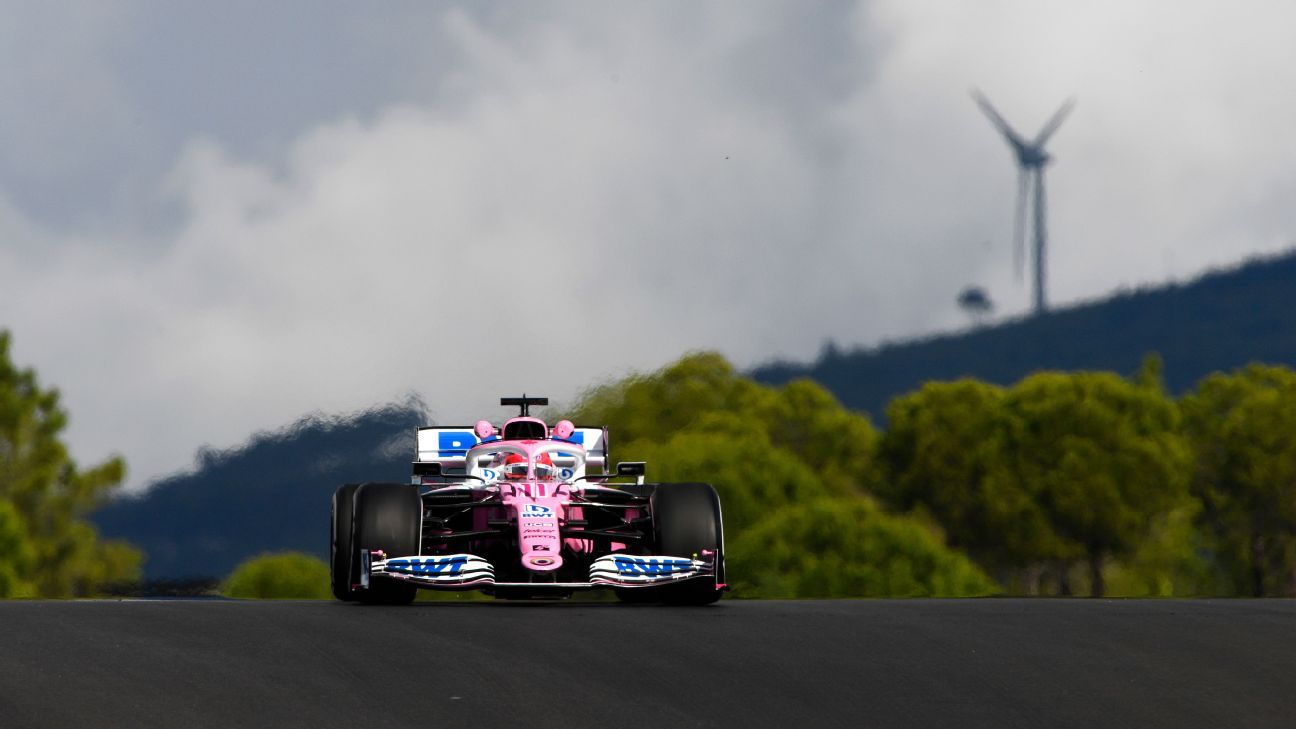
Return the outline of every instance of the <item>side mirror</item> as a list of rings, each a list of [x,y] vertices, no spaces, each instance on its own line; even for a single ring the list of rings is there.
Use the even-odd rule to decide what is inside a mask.
[[[555,425],[552,431],[552,436],[557,439],[564,440],[569,440],[574,433],[574,425],[568,420],[562,420]]]
[[[423,477],[438,477],[443,475],[442,464],[439,462],[412,462],[413,475]]]
[[[641,477],[646,474],[646,462],[621,462],[617,464],[616,471],[616,476],[626,476]]]

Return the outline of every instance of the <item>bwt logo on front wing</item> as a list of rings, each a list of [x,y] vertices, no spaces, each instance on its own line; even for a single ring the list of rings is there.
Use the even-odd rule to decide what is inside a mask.
[[[387,571],[418,575],[445,575],[452,576],[461,574],[467,562],[466,557],[452,557],[446,558],[428,557],[426,558],[404,558],[388,560],[386,564]]]
[[[554,516],[554,510],[550,507],[534,504],[525,504],[522,511],[521,516],[525,518],[549,518]]]
[[[648,559],[624,557],[615,557],[614,562],[619,573],[623,575],[664,575],[691,571],[693,567],[692,561],[685,559]]]

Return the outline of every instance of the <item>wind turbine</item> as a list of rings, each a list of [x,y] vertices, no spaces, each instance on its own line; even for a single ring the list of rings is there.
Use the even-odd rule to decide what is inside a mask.
[[[1043,168],[1051,161],[1051,156],[1044,150],[1044,146],[1074,107],[1074,98],[1067,100],[1050,119],[1032,141],[1028,141],[1015,132],[979,91],[973,89],[972,96],[1015,153],[1019,167],[1018,190],[1014,219],[1014,267],[1019,281],[1022,275],[1025,257],[1024,238],[1028,201],[1033,195],[1034,209],[1033,213],[1034,313],[1041,314],[1046,309],[1045,281],[1046,211]]]

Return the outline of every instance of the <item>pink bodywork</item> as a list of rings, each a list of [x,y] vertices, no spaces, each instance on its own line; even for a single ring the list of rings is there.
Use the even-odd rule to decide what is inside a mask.
[[[583,515],[580,506],[572,506],[572,490],[583,488],[556,478],[549,480],[536,479],[533,466],[524,480],[498,480],[494,484],[511,521],[516,524],[521,563],[526,569],[539,573],[553,572],[562,566],[564,541],[561,537],[561,524],[568,519],[581,519]],[[549,440],[496,440],[475,445],[467,454],[468,461],[495,451],[506,445],[509,452],[521,451],[532,465],[539,454],[559,452],[575,456],[582,463],[586,457],[585,449],[579,444]],[[574,552],[585,553],[592,551],[593,545],[590,540],[565,539],[565,546]],[[612,552],[622,549],[625,545],[613,543]],[[633,518],[639,515],[632,509],[626,517]]]

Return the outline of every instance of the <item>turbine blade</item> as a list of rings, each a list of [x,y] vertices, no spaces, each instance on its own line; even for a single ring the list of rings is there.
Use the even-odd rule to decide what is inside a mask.
[[[1028,182],[1029,184],[1028,172],[1026,168],[1020,168],[1018,175],[1018,191],[1014,216],[1013,241],[1013,264],[1016,280],[1019,284],[1023,280],[1025,260],[1025,234],[1027,203],[1027,199],[1029,192]]]
[[[992,123],[1008,140],[1013,147],[1019,149],[1025,145],[1024,141],[1008,124],[998,113],[983,94],[974,88],[971,92],[972,97]]]
[[[1033,147],[1042,147],[1057,130],[1074,107],[1076,99],[1072,97],[1065,102],[1041,130],[1032,143]]]

